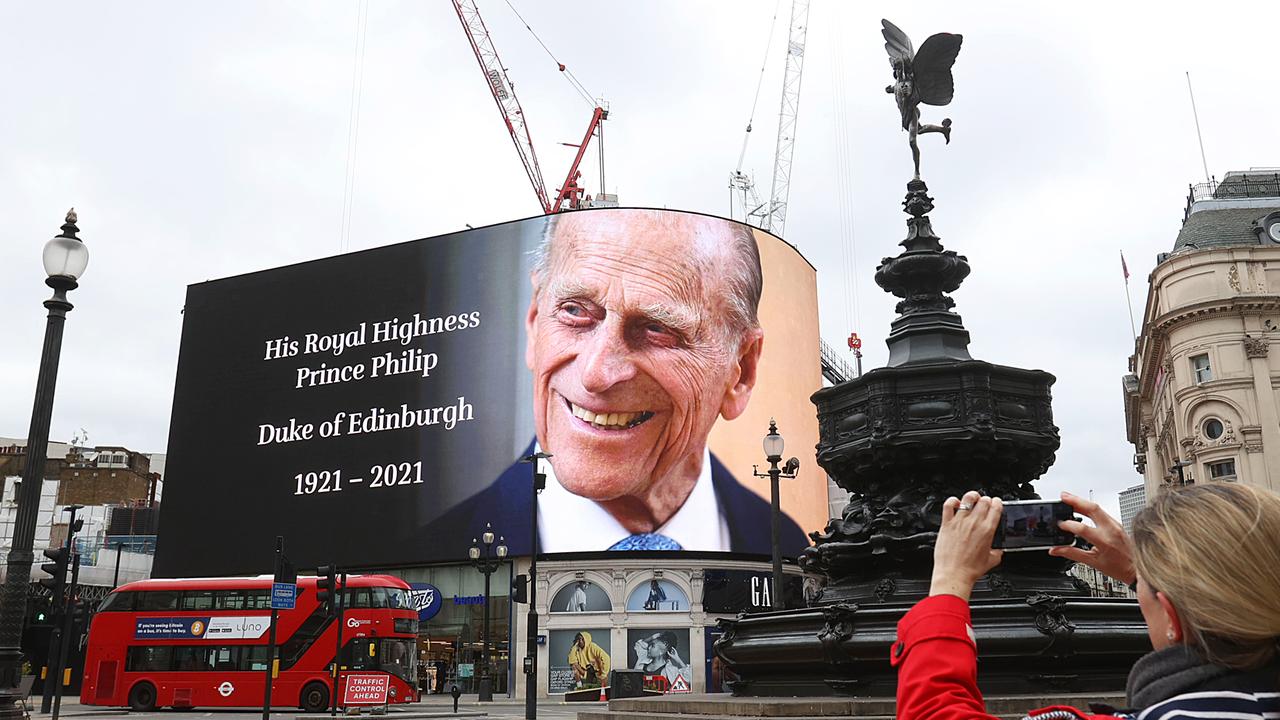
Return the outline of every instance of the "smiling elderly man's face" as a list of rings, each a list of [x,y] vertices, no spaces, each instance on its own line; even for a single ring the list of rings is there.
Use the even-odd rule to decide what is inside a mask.
[[[674,492],[682,503],[696,480],[709,431],[719,416],[732,420],[744,411],[753,386],[762,341],[759,327],[734,327],[729,274],[734,250],[734,228],[726,220],[679,213],[633,210],[576,212],[558,216],[544,277],[534,276],[534,296],[527,319],[527,362],[534,375],[535,424],[541,448],[553,454],[557,480],[571,492],[598,501]]]

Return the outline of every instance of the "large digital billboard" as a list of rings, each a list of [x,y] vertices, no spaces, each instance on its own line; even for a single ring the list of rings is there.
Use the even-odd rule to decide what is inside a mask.
[[[529,554],[532,537],[532,466],[518,461],[537,450],[546,453],[547,486],[539,498],[539,548],[544,553],[678,550],[769,554],[768,481],[753,476],[753,466],[765,464],[760,442],[773,417],[801,463],[800,476],[782,485],[783,549],[795,556],[826,521],[826,478],[813,461],[818,425],[808,396],[820,386],[815,271],[793,247],[771,235],[722,218],[668,210],[596,209],[522,220],[193,285],[188,288],[169,442],[165,493],[154,573],[159,577],[269,572],[277,534],[286,537],[286,553],[300,568],[333,562],[355,569],[465,560],[473,540],[489,525],[515,555]]]

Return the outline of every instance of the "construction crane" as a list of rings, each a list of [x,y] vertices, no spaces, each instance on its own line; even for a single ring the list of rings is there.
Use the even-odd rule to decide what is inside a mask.
[[[787,211],[792,160],[799,101],[810,0],[793,0],[783,83],[771,194],[767,202],[759,199],[753,178],[742,171],[747,142],[752,130],[752,121],[748,123],[737,167],[729,176],[730,216],[736,218],[740,207],[743,221],[782,237]],[[771,41],[773,31],[771,25],[769,36]],[[761,81],[765,69],[761,66]],[[755,105],[751,110],[754,117]],[[757,86],[757,100],[760,92]]]
[[[791,18],[778,128],[771,196],[762,228],[782,238],[787,214],[790,180],[801,85],[810,0],[792,0]]]
[[[493,97],[498,107],[543,212],[549,214],[585,206],[591,199],[578,183],[581,176],[580,166],[592,138],[598,136],[601,193],[604,189],[603,123],[608,117],[608,110],[599,104],[595,105],[587,130],[581,143],[577,145],[566,144],[578,150],[564,182],[557,190],[553,201],[547,190],[523,109],[515,93],[514,86],[508,76],[474,0],[453,0],[453,4]],[[560,71],[565,71],[564,64],[559,64]]]

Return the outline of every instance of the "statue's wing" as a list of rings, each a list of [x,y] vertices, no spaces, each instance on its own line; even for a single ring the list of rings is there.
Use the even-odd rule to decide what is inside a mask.
[[[954,84],[951,70],[962,44],[962,36],[957,34],[940,33],[927,38],[916,55],[913,65],[915,85],[914,89],[923,103],[938,106],[949,104],[953,100]]]
[[[886,41],[885,48],[891,59],[891,63],[895,61],[902,61],[909,67],[914,55],[912,43],[907,35],[895,25],[886,19],[882,19],[882,33]]]

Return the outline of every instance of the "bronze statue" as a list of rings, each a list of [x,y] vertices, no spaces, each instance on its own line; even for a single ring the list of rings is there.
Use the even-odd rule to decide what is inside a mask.
[[[951,70],[962,44],[962,35],[939,32],[925,40],[918,53],[914,52],[911,41],[905,33],[891,22],[882,19],[882,33],[886,41],[885,47],[890,57],[896,83],[886,88],[886,92],[894,95],[902,117],[902,126],[909,134],[909,143],[912,150],[915,170],[914,180],[920,180],[920,155],[916,137],[923,133],[941,133],[949,144],[951,125],[951,119],[944,119],[941,125],[920,124],[919,103],[944,107],[951,102],[954,92],[954,82]]]

